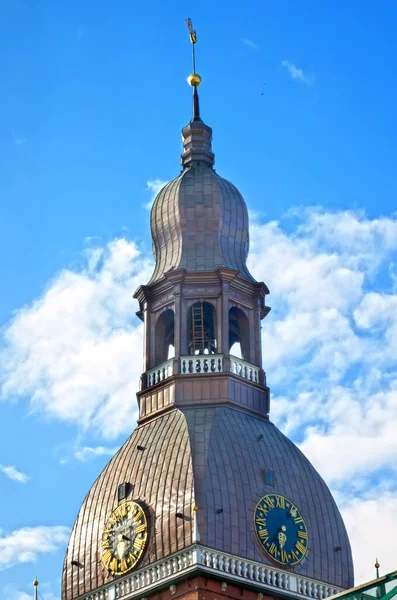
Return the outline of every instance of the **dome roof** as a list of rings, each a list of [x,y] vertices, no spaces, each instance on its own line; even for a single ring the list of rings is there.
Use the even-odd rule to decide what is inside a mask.
[[[243,198],[235,186],[218,175],[213,169],[214,157],[212,150],[212,129],[200,119],[198,109],[198,95],[195,87],[193,120],[181,130],[184,148],[181,158],[183,172],[161,190],[154,201],[151,214],[151,229],[154,253],[156,264],[150,283],[157,281],[170,269],[185,269],[189,271],[212,271],[220,267],[226,267],[239,271],[242,276],[251,281],[255,281],[246,265],[249,246],[248,215],[247,208]]]
[[[149,521],[149,543],[140,566],[149,565],[193,544],[193,500],[198,506],[198,529],[201,545],[265,564],[270,564],[257,542],[253,524],[254,509],[259,499],[266,493],[280,493],[295,502],[305,519],[309,534],[309,551],[301,563],[294,569],[296,573],[336,586],[347,588],[353,585],[352,557],[348,538],[341,516],[326,484],[298,448],[273,425],[264,419],[233,408],[212,406],[200,408],[175,409],[138,427],[103,471],[87,495],[74,525],[64,563],[62,596],[64,600],[72,600],[114,580],[103,566],[100,557],[101,532],[109,515],[118,504],[118,485],[129,481],[133,487],[131,498],[145,505]],[[274,472],[274,486],[265,485],[262,476],[264,467]],[[184,518],[176,518],[179,512]]]
[[[158,194],[153,205],[151,215],[151,229],[156,266],[150,283],[160,279],[169,269],[185,269],[189,271],[212,271],[222,266],[237,270],[250,281],[254,281],[246,265],[249,245],[248,218],[247,208],[241,195],[235,186],[215,173],[206,163],[195,162],[188,168],[184,169],[181,175],[166,185]]]

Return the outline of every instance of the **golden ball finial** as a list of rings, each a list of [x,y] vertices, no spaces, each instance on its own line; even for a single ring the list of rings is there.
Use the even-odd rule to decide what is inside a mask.
[[[197,87],[199,86],[201,82],[201,78],[199,74],[195,73],[193,73],[189,75],[187,79],[188,82],[191,87]]]
[[[376,561],[375,565],[374,565],[376,569],[379,569],[380,567],[380,565],[377,558]]]
[[[33,583],[33,584],[36,588],[39,584],[39,583],[37,579],[36,577]]]

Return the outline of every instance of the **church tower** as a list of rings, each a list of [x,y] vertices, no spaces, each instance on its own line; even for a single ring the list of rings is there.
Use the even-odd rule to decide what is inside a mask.
[[[150,217],[155,267],[151,280],[135,292],[144,329],[144,365],[138,397],[139,413],[138,427],[104,469],[85,498],[73,528],[64,562],[61,600],[171,599],[202,600],[282,598],[326,598],[354,584],[350,545],[340,513],[327,486],[304,455],[269,420],[269,394],[261,354],[261,322],[271,309],[264,303],[269,290],[263,282],[256,282],[246,266],[249,242],[248,217],[245,201],[234,185],[215,173],[211,129],[200,117],[198,90],[200,77],[194,72],[189,79],[193,89],[193,118],[182,130],[181,174],[163,188],[156,197]],[[197,37],[188,21],[193,49]]]

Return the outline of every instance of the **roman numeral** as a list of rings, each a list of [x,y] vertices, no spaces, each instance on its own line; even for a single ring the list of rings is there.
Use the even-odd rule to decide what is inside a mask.
[[[143,532],[147,529],[146,528],[145,524],[143,524],[136,527],[136,533],[138,534]]]
[[[277,556],[277,549],[274,543],[272,543],[269,549],[269,553],[273,556]]]
[[[113,558],[110,563],[109,567],[112,572],[114,572],[118,571],[118,562],[117,558]]]
[[[264,499],[264,501],[268,506],[271,509],[273,509],[275,505],[274,506],[274,501],[271,497],[267,496]]]
[[[299,559],[296,553],[292,550],[291,549],[291,554],[292,558],[296,563]]]
[[[303,518],[300,516],[295,518],[294,519],[294,523],[297,524],[301,523],[303,522]]]
[[[128,569],[128,565],[126,560],[123,558],[120,563],[120,571],[124,572],[125,571]]]
[[[306,549],[299,540],[298,542],[296,542],[295,546],[297,550],[298,551],[303,555],[305,554],[306,550]]]
[[[285,501],[284,497],[277,495],[276,496],[276,507],[278,508],[285,509]]]
[[[140,539],[135,539],[134,543],[133,544],[134,548],[138,550],[142,550],[145,545],[145,541]]]
[[[288,561],[288,555],[286,551],[282,549],[281,552],[281,561],[285,563],[289,562]]]
[[[266,520],[263,518],[258,518],[258,516],[255,520],[255,522],[256,524],[266,526]]]
[[[267,541],[268,537],[268,530],[266,529],[262,529],[258,531],[259,538],[260,537],[265,542]],[[264,539],[262,538],[266,538]]]
[[[101,542],[101,546],[103,550],[109,549],[110,548],[110,544],[108,539],[105,539],[105,540]]]
[[[302,539],[308,539],[308,535],[307,532],[298,531],[297,535]]]
[[[102,558],[102,560],[107,569],[108,567],[109,569],[109,564],[112,558],[112,554],[108,549],[104,554]]]

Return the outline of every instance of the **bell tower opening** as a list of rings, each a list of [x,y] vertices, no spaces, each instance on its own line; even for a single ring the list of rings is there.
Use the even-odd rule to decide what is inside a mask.
[[[175,356],[174,327],[175,320],[174,315],[174,311],[171,309],[167,309],[161,313],[156,323],[155,334],[155,365],[158,365]]]
[[[188,346],[189,354],[193,355],[212,354],[216,354],[215,319],[215,311],[213,306],[208,302],[196,302],[189,308],[188,315]]]
[[[247,316],[242,310],[235,307],[232,307],[229,311],[229,353],[246,361],[250,361],[249,348],[250,348],[249,339],[250,341],[249,322]]]

